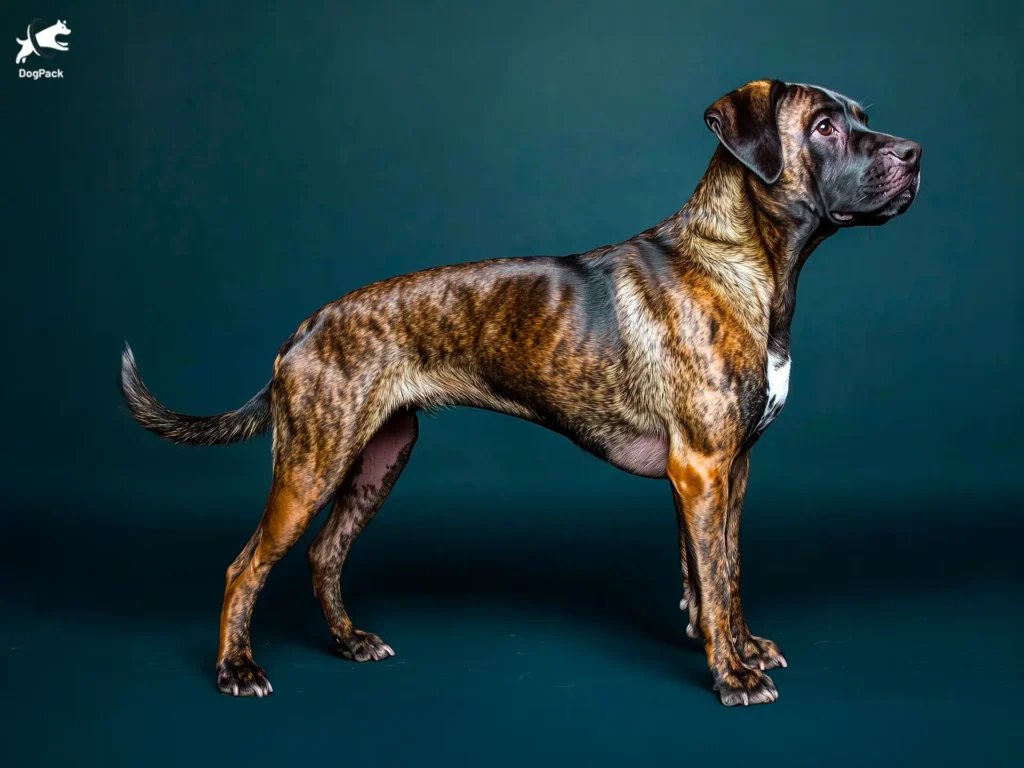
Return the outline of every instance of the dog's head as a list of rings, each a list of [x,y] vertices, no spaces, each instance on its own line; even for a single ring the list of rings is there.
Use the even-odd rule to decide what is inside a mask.
[[[909,209],[919,189],[921,148],[917,143],[871,130],[864,110],[854,101],[824,88],[764,80],[751,83],[719,99],[705,112],[705,121],[727,150],[762,181],[770,199],[783,208],[802,217],[810,215],[836,226],[879,225]]]

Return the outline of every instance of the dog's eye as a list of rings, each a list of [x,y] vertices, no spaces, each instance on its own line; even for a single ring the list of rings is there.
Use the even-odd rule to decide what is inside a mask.
[[[826,136],[831,135],[834,131],[834,127],[830,119],[823,119],[816,125],[815,130],[820,134]]]

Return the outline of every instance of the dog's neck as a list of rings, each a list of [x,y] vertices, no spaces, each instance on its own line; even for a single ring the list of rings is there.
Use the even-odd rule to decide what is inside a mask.
[[[807,208],[780,205],[773,190],[720,146],[691,198],[679,212],[655,229],[656,235],[671,242],[680,255],[707,275],[755,334],[764,337],[769,350],[782,357],[788,357],[790,342],[790,326],[795,308],[797,281],[805,261],[819,244],[836,231],[835,227],[824,225]],[[784,177],[776,184],[786,184]]]

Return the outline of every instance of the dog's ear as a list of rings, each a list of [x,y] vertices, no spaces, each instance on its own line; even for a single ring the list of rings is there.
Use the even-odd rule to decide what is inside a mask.
[[[780,177],[783,167],[782,144],[776,117],[777,106],[787,88],[785,83],[773,80],[763,80],[750,83],[722,97],[707,109],[704,116],[706,125],[733,155],[768,184],[774,183]]]

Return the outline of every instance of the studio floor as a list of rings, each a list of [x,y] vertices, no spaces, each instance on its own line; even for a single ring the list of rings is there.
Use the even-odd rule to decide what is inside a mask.
[[[684,634],[671,514],[638,509],[633,527],[586,526],[579,508],[553,523],[550,510],[517,511],[513,502],[491,503],[488,518],[440,507],[429,515],[403,499],[384,511],[358,542],[345,575],[346,600],[358,626],[381,634],[398,653],[386,662],[357,664],[334,657],[299,545],[275,570],[255,612],[253,650],[275,687],[268,700],[236,700],[216,694],[212,674],[223,572],[255,522],[241,510],[190,510],[169,526],[169,509],[133,509],[134,524],[103,526],[112,508],[24,507],[6,523],[0,622],[3,741],[12,766],[71,765],[522,765],[683,764],[710,757],[718,764],[842,765],[1019,765],[1021,586],[1019,509],[988,503],[967,519],[951,504],[924,505],[893,530],[876,507],[868,518],[847,514],[860,507],[850,500],[829,512],[830,527],[812,524],[822,511],[810,504],[750,519],[744,530],[747,617],[755,632],[774,638],[786,652],[790,668],[771,672],[781,696],[774,705],[728,710],[717,702],[701,650]]]

